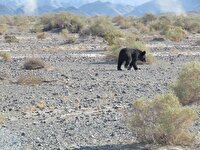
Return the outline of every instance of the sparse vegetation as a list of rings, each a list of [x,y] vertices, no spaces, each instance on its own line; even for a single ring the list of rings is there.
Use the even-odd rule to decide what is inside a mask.
[[[14,35],[10,35],[6,34],[4,37],[6,43],[18,43],[19,41]]]
[[[11,56],[10,52],[0,52],[0,58],[1,56],[3,60],[6,61],[10,61],[11,60]]]
[[[67,29],[63,29],[61,33],[61,34],[65,39],[67,44],[72,44],[76,42],[78,38],[76,35],[72,34],[71,35]]]
[[[173,41],[178,42],[180,41],[187,36],[187,32],[180,27],[170,27],[166,32],[165,30],[164,35],[169,39]]]
[[[172,87],[172,88],[182,104],[187,105],[185,104],[190,104],[194,102],[200,102],[200,63],[199,61],[196,61],[189,63],[185,65],[179,76],[177,81],[176,82]]]
[[[17,80],[17,84],[26,85],[36,85],[41,84],[44,80],[44,79],[38,76],[34,75],[22,75],[20,76],[19,76]]]
[[[45,68],[46,66],[45,62],[40,59],[30,59],[28,60],[24,63],[23,68],[27,70],[33,70]]]
[[[137,137],[140,142],[151,143],[155,143],[165,145],[165,144],[174,145],[191,145],[194,141],[194,134],[188,131],[194,121],[197,119],[197,114],[193,108],[185,107],[181,106],[177,97],[173,93],[169,93],[164,95],[160,95],[151,101],[145,99],[143,100],[139,100],[134,103],[134,112],[131,118],[130,125]]]
[[[5,24],[0,24],[0,35],[4,34],[5,32],[6,34],[7,29],[7,25]]]
[[[4,123],[6,118],[5,117],[4,113],[0,112],[0,125]]]

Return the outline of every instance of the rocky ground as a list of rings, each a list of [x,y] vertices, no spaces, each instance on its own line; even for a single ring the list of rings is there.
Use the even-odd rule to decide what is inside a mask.
[[[138,144],[134,135],[128,127],[128,120],[127,115],[128,111],[132,109],[132,104],[134,100],[143,97],[151,98],[158,94],[167,92],[171,83],[175,81],[183,65],[188,62],[195,60],[200,60],[200,47],[194,43],[200,38],[200,35],[191,35],[178,44],[167,40],[162,42],[156,41],[152,41],[153,36],[144,38],[144,40],[157,58],[156,64],[150,65],[140,65],[141,70],[135,71],[129,71],[125,70],[121,71],[116,70],[116,62],[112,61],[106,61],[104,56],[104,51],[106,44],[102,39],[91,37],[80,37],[75,44],[66,44],[64,39],[60,35],[53,33],[48,33],[47,38],[42,40],[36,38],[35,34],[19,32],[13,33],[19,39],[19,43],[5,43],[3,36],[0,36],[0,51],[10,51],[13,58],[11,62],[0,61],[0,73],[1,77],[0,82],[0,111],[4,113],[6,117],[4,124],[0,127],[0,149],[10,149],[14,150],[29,149],[37,150],[42,149],[46,150],[51,149],[59,150],[66,149],[89,150],[100,149],[98,150],[145,149],[154,149],[144,145]],[[27,58],[39,58],[44,60],[48,66],[47,68],[38,70],[23,70],[23,64]],[[15,82],[21,77],[34,75],[41,77],[45,82],[35,85],[20,85]],[[193,125],[198,132],[200,132],[200,119]]]

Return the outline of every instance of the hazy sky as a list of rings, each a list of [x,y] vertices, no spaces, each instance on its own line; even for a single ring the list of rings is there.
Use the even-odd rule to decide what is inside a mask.
[[[115,3],[124,3],[129,4],[134,6],[137,5],[150,1],[152,0],[101,0],[103,1],[107,1]]]

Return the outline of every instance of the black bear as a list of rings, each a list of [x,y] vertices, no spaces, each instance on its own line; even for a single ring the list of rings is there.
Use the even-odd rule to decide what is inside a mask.
[[[134,49],[128,48],[125,48],[121,49],[121,50],[119,54],[118,60],[118,64],[117,68],[118,70],[122,70],[121,67],[121,66],[123,63],[124,62],[125,62],[125,66],[124,64],[125,68],[127,68],[129,71],[133,66],[134,70],[138,70],[139,68],[137,66],[136,61],[139,60],[145,62],[146,62],[146,58],[145,56],[146,52],[135,48]]]

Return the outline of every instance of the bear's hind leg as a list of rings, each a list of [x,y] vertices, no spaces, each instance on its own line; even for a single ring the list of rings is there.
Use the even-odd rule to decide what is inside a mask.
[[[127,68],[130,64],[131,61],[133,61],[129,58],[130,59],[127,59],[125,64],[124,67]]]
[[[118,63],[117,70],[122,70],[121,67],[121,66],[123,63],[123,61],[122,60],[118,60]]]

